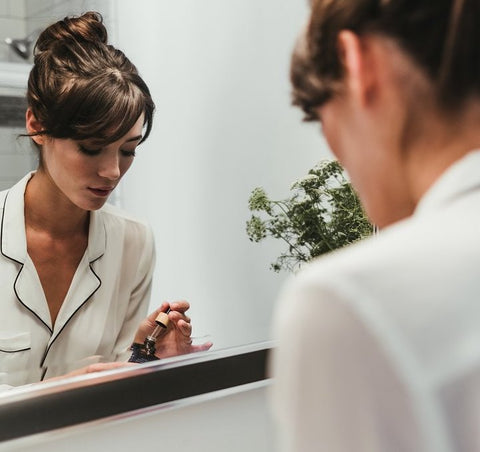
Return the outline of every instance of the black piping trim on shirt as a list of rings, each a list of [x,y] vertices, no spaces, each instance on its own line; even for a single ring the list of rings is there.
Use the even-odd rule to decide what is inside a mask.
[[[72,314],[64,324],[53,340],[48,346],[46,350],[42,360],[40,366],[43,367],[49,351],[50,351],[51,347],[55,342],[70,321],[81,308],[89,301],[102,285],[102,282],[100,278],[93,269],[92,264],[101,257],[100,255],[97,259],[88,264],[91,271],[97,279],[99,283],[95,289],[79,306]],[[45,371],[42,377],[42,381],[45,375]]]
[[[29,348],[25,348],[16,350],[8,350],[0,349],[0,352],[7,353],[15,353],[20,352],[27,351],[31,349],[31,347],[27,347]]]
[[[0,251],[3,256],[23,266],[24,263],[17,260],[7,255],[3,252],[3,240],[4,224],[5,208],[8,196],[10,192],[9,190],[6,194],[3,206],[2,217],[1,223],[0,242]]]
[[[42,324],[46,326],[46,327],[52,335],[53,331],[50,326],[43,321],[35,311],[34,311],[25,304],[20,297],[17,291],[16,286],[17,281],[24,267],[23,263],[20,269],[14,282],[13,288],[16,296],[19,302],[29,311],[36,317],[39,319]]]

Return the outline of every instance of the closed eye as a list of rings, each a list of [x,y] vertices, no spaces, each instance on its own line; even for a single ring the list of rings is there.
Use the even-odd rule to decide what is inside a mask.
[[[93,156],[99,155],[101,153],[102,149],[100,148],[96,149],[92,148],[87,148],[79,144],[79,150],[86,155]]]
[[[126,157],[134,157],[136,154],[135,148],[134,150],[121,150],[122,155]]]

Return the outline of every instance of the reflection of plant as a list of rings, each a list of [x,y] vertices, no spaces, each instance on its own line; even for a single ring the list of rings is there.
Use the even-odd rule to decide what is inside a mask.
[[[356,193],[345,177],[341,165],[336,161],[323,161],[308,172],[308,175],[297,181],[291,187],[292,194],[290,198],[278,201],[270,200],[263,188],[254,188],[249,199],[249,209],[253,212],[265,212],[266,220],[253,213],[247,224],[247,233],[251,241],[258,242],[269,236],[282,239],[288,244],[288,251],[281,254],[271,266],[277,272],[283,269],[293,271],[303,263],[315,257],[358,240],[372,233],[373,227],[366,217]]]

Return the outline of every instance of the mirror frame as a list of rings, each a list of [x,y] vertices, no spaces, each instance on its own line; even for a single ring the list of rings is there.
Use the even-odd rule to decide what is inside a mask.
[[[116,418],[141,414],[147,410],[158,409],[177,403],[187,404],[198,402],[198,396],[208,399],[218,396],[218,391],[252,389],[252,385],[262,386],[271,382],[267,371],[269,356],[273,347],[271,341],[221,350],[205,352],[156,361],[134,366],[55,381],[16,388],[0,394],[0,442],[7,441],[45,432],[96,421],[108,421]]]

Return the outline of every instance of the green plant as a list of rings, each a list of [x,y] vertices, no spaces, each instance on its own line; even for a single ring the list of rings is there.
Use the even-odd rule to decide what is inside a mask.
[[[281,254],[270,267],[278,273],[281,269],[293,271],[310,259],[364,238],[373,232],[373,227],[366,216],[356,193],[344,175],[343,169],[337,161],[325,160],[310,170],[307,175],[292,185],[290,198],[278,201],[269,199],[264,189],[260,187],[254,188],[249,199],[249,211],[263,213],[263,218],[254,212],[247,222],[246,228],[249,239],[254,242],[259,242],[269,236],[281,239],[289,245],[287,251]]]

